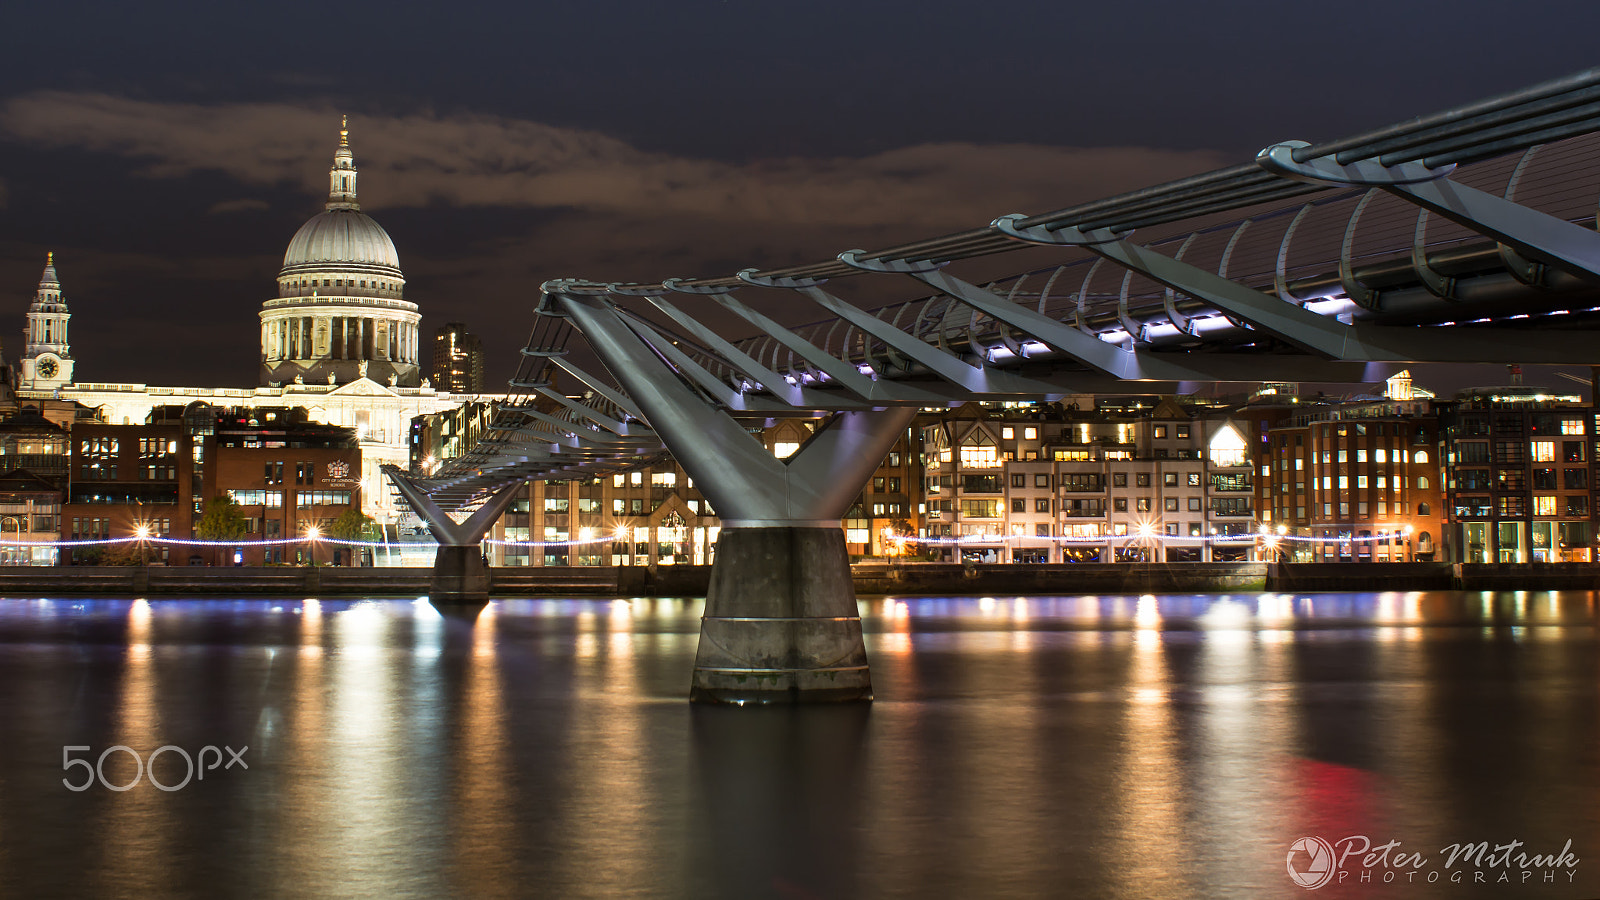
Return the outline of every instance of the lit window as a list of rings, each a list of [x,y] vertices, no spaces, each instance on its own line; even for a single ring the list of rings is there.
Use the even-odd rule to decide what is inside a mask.
[[[773,449],[773,453],[776,458],[783,459],[787,458],[795,454],[799,447],[799,442],[775,442]]]
[[[1555,460],[1554,441],[1532,441],[1531,446],[1531,459],[1535,462],[1552,462]]]
[[[1556,502],[1557,498],[1553,495],[1534,495],[1534,509],[1533,511],[1535,516],[1552,516],[1556,515]]]
[[[1014,428],[1009,426],[1002,427],[1002,438],[1007,440],[1014,439]]]
[[[1038,429],[1035,427],[1025,427],[1023,432],[1025,440],[1036,440],[1038,437]]]

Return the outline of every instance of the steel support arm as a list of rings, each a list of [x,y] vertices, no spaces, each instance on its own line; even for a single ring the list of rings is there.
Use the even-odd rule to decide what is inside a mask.
[[[481,507],[462,522],[456,522],[425,492],[408,476],[396,467],[386,466],[384,471],[412,508],[424,521],[440,544],[452,546],[470,546],[480,542],[499,517],[515,498],[516,494],[526,486],[526,482],[520,480],[497,489]]]

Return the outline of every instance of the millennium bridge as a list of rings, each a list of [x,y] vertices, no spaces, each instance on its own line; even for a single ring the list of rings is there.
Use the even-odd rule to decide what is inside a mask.
[[[690,692],[694,700],[741,703],[871,699],[871,682],[840,520],[893,442],[919,409],[982,400],[1044,400],[1127,387],[1170,393],[1206,381],[1364,382],[1373,363],[1594,363],[1600,298],[1600,68],[1504,95],[1343,139],[1276,143],[1239,165],[1050,212],[1006,214],[971,230],[877,250],[848,250],[813,264],[647,284],[563,279],[544,282],[511,399],[500,408],[486,439],[424,480],[390,467],[388,475],[439,541],[431,596],[436,604],[482,604],[488,595],[479,542],[528,479],[600,478],[672,454],[723,520]],[[749,423],[790,416],[823,418],[823,425],[792,456],[779,461],[750,433]],[[909,299],[874,309],[849,300],[849,290],[887,275],[908,286]],[[558,370],[588,388],[581,401],[552,388]],[[968,271],[994,271],[1001,253],[1017,255],[1008,277],[983,279]],[[585,369],[572,356],[583,344],[604,371]]]

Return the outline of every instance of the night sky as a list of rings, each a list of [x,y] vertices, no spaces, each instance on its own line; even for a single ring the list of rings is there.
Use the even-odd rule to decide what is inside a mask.
[[[213,3],[8,3],[0,32],[0,341],[12,362],[46,250],[54,250],[70,307],[77,380],[244,386],[256,383],[259,312],[293,232],[322,206],[340,113],[349,113],[363,207],[392,234],[425,332],[459,319],[487,340],[491,380],[510,375],[540,282],[553,277],[654,281],[789,264],[980,225],[1005,212],[1038,212],[1239,161],[1279,139],[1328,139],[1594,66],[1600,3],[1186,3],[710,2],[695,0],[477,5],[355,2],[263,5],[258,13]]]

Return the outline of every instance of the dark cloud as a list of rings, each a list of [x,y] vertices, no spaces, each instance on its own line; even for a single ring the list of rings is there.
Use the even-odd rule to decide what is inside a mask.
[[[778,158],[739,164],[646,152],[600,133],[488,115],[363,117],[353,123],[353,143],[363,175],[363,204],[372,209],[440,203],[457,206],[513,206],[581,210],[649,219],[694,216],[723,220],[743,228],[768,225],[849,227],[912,223],[932,227],[966,227],[1009,211],[1034,211],[1220,165],[1217,153],[1136,148],[1065,148],[1030,145],[926,144],[852,158]],[[47,147],[83,148],[137,159],[142,174],[162,179],[216,170],[251,185],[294,183],[320,191],[338,117],[333,110],[280,104],[205,105],[134,100],[99,94],[41,92],[12,99],[0,107],[0,128],[15,139]]]
[[[244,198],[219,202],[211,206],[207,212],[214,214],[224,214],[240,212],[255,211],[270,209],[271,205],[264,200],[253,198]]]

